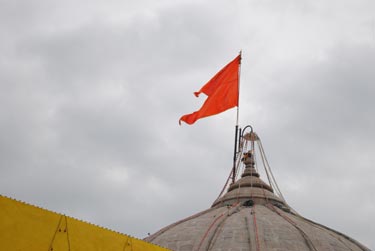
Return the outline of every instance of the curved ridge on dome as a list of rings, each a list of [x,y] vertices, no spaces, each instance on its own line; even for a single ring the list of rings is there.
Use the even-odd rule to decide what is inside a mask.
[[[278,197],[273,193],[273,189],[267,184],[259,178],[259,174],[255,170],[254,168],[246,168],[242,178],[238,180],[234,183],[229,186],[227,193],[223,196],[219,198],[213,203],[212,207],[221,206],[228,206],[232,205],[236,203],[242,203],[252,201],[249,203],[265,204],[269,202],[277,203],[283,206],[287,206],[286,205],[283,200]],[[246,173],[249,173],[248,169],[253,169],[251,171],[252,175],[246,175]]]

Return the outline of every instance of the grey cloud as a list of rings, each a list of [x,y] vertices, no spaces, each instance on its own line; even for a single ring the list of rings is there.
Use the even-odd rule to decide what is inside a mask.
[[[70,2],[51,5],[44,1],[35,1],[26,6],[18,2],[2,3],[2,14],[18,12],[19,19],[12,15],[1,15],[1,41],[0,75],[1,99],[0,114],[0,193],[139,237],[210,206],[222,187],[231,167],[235,110],[197,122],[194,126],[177,126],[180,115],[198,110],[201,100],[191,95],[243,47],[244,53],[241,92],[241,124],[252,123],[262,139],[279,184],[287,199],[301,214],[341,231],[372,247],[374,229],[370,228],[374,203],[367,192],[373,190],[373,133],[374,119],[372,115],[374,48],[356,28],[358,23],[368,23],[368,10],[349,11],[344,5],[330,20],[319,3],[289,1],[288,6],[255,1],[228,5],[224,1],[212,3],[188,3],[180,4],[164,2],[160,5],[142,1],[136,3],[94,2],[89,6],[84,2]],[[335,43],[346,35],[341,30],[342,12],[355,21],[346,28],[355,34],[360,43],[349,40],[344,43]],[[357,207],[347,207],[349,199]]]

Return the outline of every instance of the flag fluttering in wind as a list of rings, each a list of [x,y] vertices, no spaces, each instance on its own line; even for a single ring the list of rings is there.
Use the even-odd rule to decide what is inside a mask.
[[[234,59],[234,60],[229,63],[222,69],[210,80],[197,92],[193,92],[197,98],[201,92],[208,96],[202,107],[198,111],[192,112],[194,113],[184,115],[180,118],[179,123],[183,121],[188,124],[193,124],[199,119],[220,113],[234,107],[238,106],[239,94],[239,69],[241,58],[241,54]]]

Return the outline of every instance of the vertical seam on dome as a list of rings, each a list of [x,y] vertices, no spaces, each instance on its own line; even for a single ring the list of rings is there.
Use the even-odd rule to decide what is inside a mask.
[[[144,239],[145,240],[149,242],[151,242],[154,240],[160,235],[171,229],[176,226],[189,220],[193,219],[210,212],[210,211],[214,210],[214,208],[210,208],[206,210],[198,213],[196,214],[181,220],[171,224],[167,226],[150,236]]]
[[[348,248],[353,251],[354,251],[353,249],[346,244],[343,240],[332,234],[332,232],[336,234],[340,237],[342,237],[347,240],[350,241],[359,248],[364,251],[371,251],[365,247],[364,247],[361,245],[355,240],[337,231],[325,226],[318,223],[312,221],[299,215],[294,215],[297,217],[305,221],[310,225],[314,227],[322,230],[326,232],[331,236],[338,240],[342,243]]]
[[[217,226],[214,230],[208,241],[206,249],[206,251],[211,250],[218,237],[219,231],[223,230],[222,229],[223,224],[226,222],[229,217],[236,213],[240,212],[241,205],[237,204],[235,205],[233,205],[233,207],[231,211],[229,211],[223,220],[217,224]]]
[[[219,217],[215,218],[215,219],[210,225],[203,236],[196,250],[198,251],[198,249],[199,251],[203,243],[211,229],[220,218],[224,216],[224,213],[222,213]]]
[[[228,219],[228,217],[235,213],[237,213],[236,212],[240,206],[238,203],[234,205],[233,205],[230,211],[228,211],[225,215],[225,212],[223,213],[212,222],[209,227],[206,231],[199,244],[196,250],[201,250],[203,244],[205,239],[206,239],[210,232],[212,231],[212,233],[207,241],[207,242],[204,249],[207,251],[210,248],[212,241],[221,225]],[[224,218],[221,217],[225,216],[224,217]],[[218,220],[221,219],[220,221]]]
[[[250,224],[249,220],[245,215],[244,219],[245,221],[245,225],[247,232],[248,236],[249,250],[253,249],[250,247],[252,247],[251,236],[251,235],[249,227],[249,223]]]
[[[311,240],[308,236],[293,220],[286,216],[282,214],[278,211],[275,208],[272,204],[267,204],[267,207],[281,217],[290,224],[296,228],[304,239],[306,244],[309,249],[313,251],[317,251],[317,250]]]
[[[206,251],[210,250],[213,246],[215,243],[218,236],[218,233],[221,229],[222,231],[222,226],[226,221],[229,217],[231,215],[227,215],[222,221],[218,223],[216,228],[214,229],[212,234],[208,240],[207,247],[206,246]]]
[[[260,243],[259,239],[257,223],[256,219],[255,206],[257,205],[253,204],[255,205],[251,208],[251,213],[253,216],[253,224],[256,240],[256,250],[259,251],[260,251]]]

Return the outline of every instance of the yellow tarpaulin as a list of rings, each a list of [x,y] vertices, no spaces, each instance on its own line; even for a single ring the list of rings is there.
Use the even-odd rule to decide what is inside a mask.
[[[0,250],[9,251],[72,251],[89,251],[93,250],[98,251],[110,250],[117,251],[167,251],[168,249],[122,234],[109,230],[60,214],[56,213],[23,203],[0,195]]]

